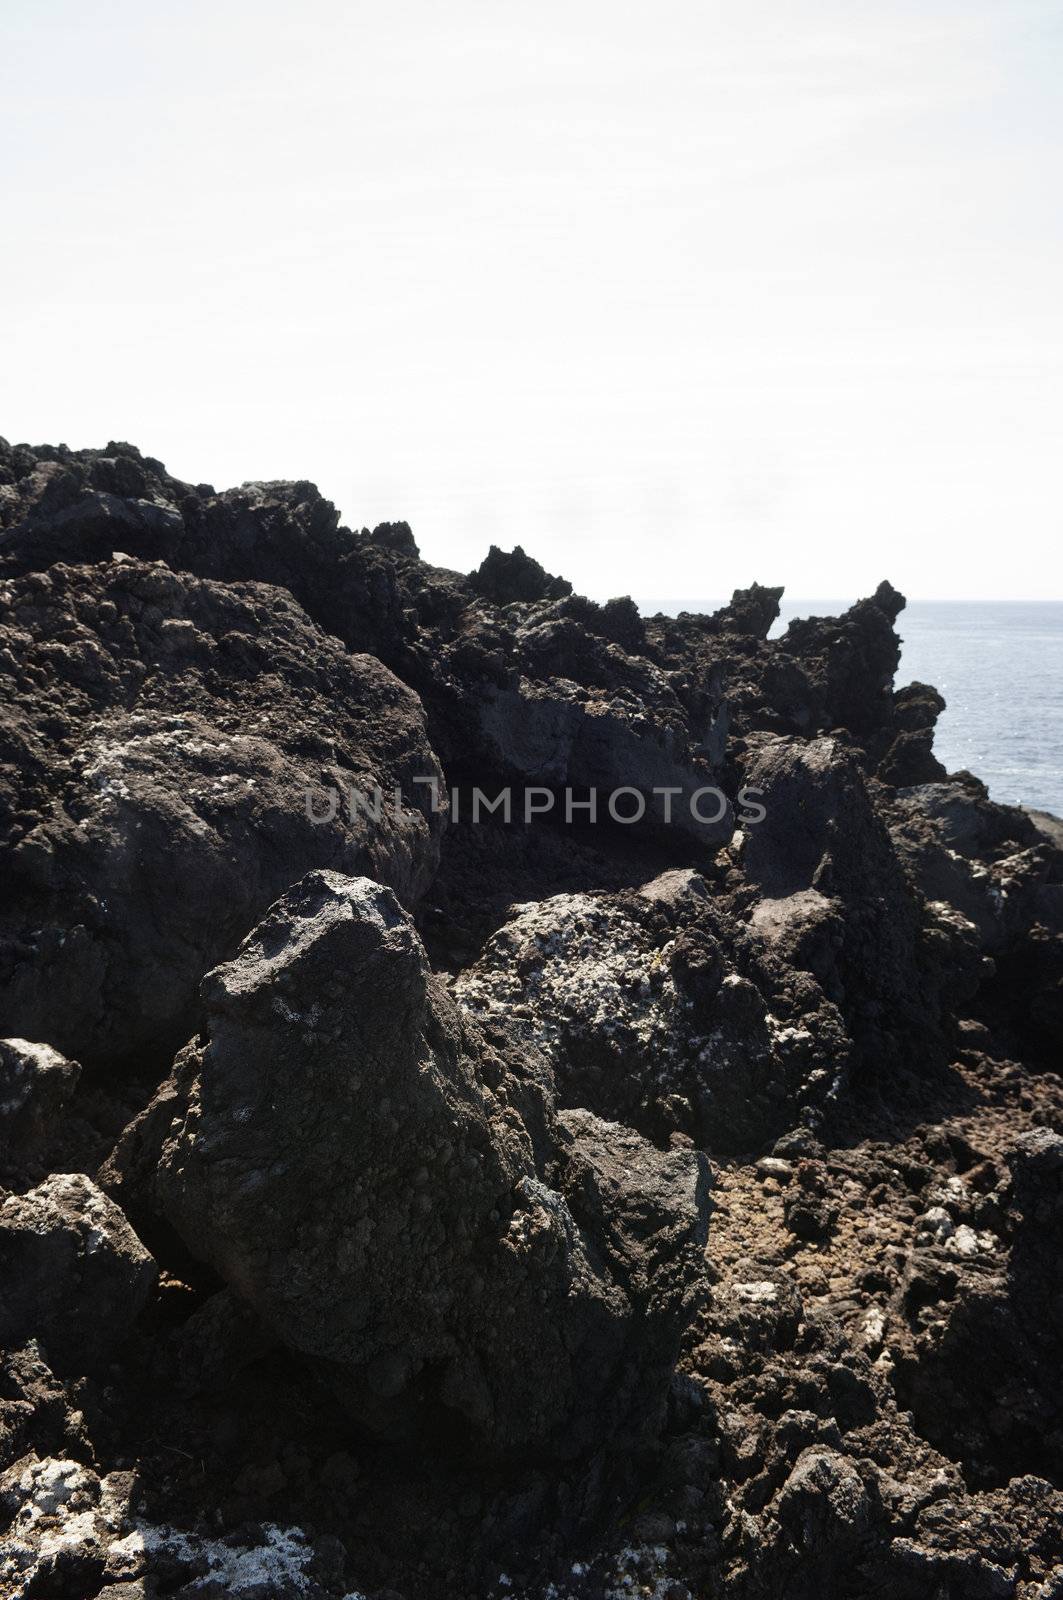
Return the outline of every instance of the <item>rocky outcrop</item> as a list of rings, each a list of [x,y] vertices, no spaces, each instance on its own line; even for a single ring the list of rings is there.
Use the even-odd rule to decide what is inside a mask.
[[[806,737],[831,733],[849,743],[866,771],[889,783],[920,783],[946,776],[931,752],[933,726],[945,703],[940,695],[923,685],[892,688],[901,649],[894,625],[905,601],[888,583],[882,583],[871,598],[859,601],[840,617],[810,617],[792,621],[778,640],[765,640],[777,615],[780,592],[757,586],[736,592],[729,606],[709,617],[685,613],[674,619],[659,616],[648,620],[647,633],[653,655],[667,658],[673,680],[689,694],[707,690],[717,698],[716,717],[729,733],[735,754],[748,734],[773,733]]]
[[[572,585],[565,580],[551,575],[518,545],[509,553],[492,544],[486,557],[469,579],[476,592],[494,603],[503,605],[516,601],[530,602],[561,599],[572,593]]]
[[[665,1154],[585,1113],[555,1122],[551,1076],[534,1052],[515,1051],[501,1031],[485,1038],[456,1012],[430,973],[414,929],[391,892],[368,880],[315,872],[281,898],[229,963],[206,979],[209,1039],[178,1060],[176,1112],[164,1134],[154,1188],[164,1215],[287,1346],[321,1361],[351,1414],[370,1427],[398,1437],[448,1416],[481,1444],[504,1452],[531,1446],[574,1454],[607,1419],[616,1427],[652,1399],[653,1373],[667,1368],[706,1232],[705,1165],[689,1150]]]
[[[1051,1600],[1063,1577],[1059,1295],[1063,999],[1063,839],[1057,819],[994,803],[974,776],[944,773],[932,748],[943,697],[923,683],[895,688],[902,596],[887,583],[842,614],[776,627],[781,590],[753,583],[713,615],[643,618],[629,599],[592,603],[522,550],[495,547],[468,576],[429,566],[405,522],[351,531],[312,484],[187,485],[126,443],[83,451],[0,444],[0,1013],[0,1490],[0,1590],[65,1600],[288,1593],[310,1600],[614,1600],[614,1596]],[[511,813],[473,810],[507,789]]]
[[[1007,1030],[1010,1045],[1049,1066],[1057,1063],[1063,1036],[1063,848],[1053,833],[1040,828],[1024,809],[991,803],[982,784],[964,773],[949,781],[899,789],[883,809],[897,852],[929,907],[942,909],[981,955],[984,1003],[995,1024]]]
[[[620,647],[614,636],[638,631],[625,605],[596,607],[570,596],[570,586],[551,577],[521,551],[495,553],[471,580],[422,565],[389,524],[372,535],[342,528],[334,507],[310,484],[260,483],[216,495],[211,487],[183,485],[127,444],[110,444],[104,452],[37,451],[0,444],[0,576],[45,572],[58,563],[104,562],[118,552],[231,585],[245,580],[284,587],[319,626],[356,651],[372,651],[420,693],[428,710],[433,745],[448,769],[474,769],[479,778],[576,788],[630,784],[648,792],[651,820],[661,812],[652,788],[677,784],[687,795],[712,780],[710,764],[698,753],[711,727],[711,707],[687,713],[656,663]],[[710,826],[692,820],[689,831],[700,843],[716,842],[730,831],[729,814]]]
[[[0,740],[0,834],[10,886],[0,918],[0,994],[9,1028],[86,1061],[175,1048],[194,1026],[196,988],[207,963],[228,953],[281,890],[315,864],[372,872],[411,901],[425,888],[437,863],[439,824],[427,779],[440,776],[416,698],[376,660],[349,654],[311,625],[288,593],[261,585],[220,586],[139,561],[119,560],[81,568],[58,566],[0,585]],[[380,787],[380,817],[348,803],[352,788],[372,801]],[[342,797],[331,818],[321,794]]]
[[[106,1358],[127,1332],[149,1296],[155,1277],[155,1264],[119,1209],[82,1174],[54,1174],[28,1193],[10,1195],[0,1203],[0,1280],[5,1288],[0,1307],[0,1346],[20,1346],[32,1337],[40,1340],[54,1369],[63,1372],[86,1372]]]
[[[476,962],[460,975],[455,988],[465,1008],[478,1017],[503,1022],[548,1054],[563,1104],[587,1106],[608,1118],[630,1123],[662,1142],[675,1132],[718,1154],[755,1150],[805,1115],[815,1121],[846,1079],[850,1047],[838,1013],[811,976],[795,977],[723,910],[703,878],[689,870],[669,873],[634,892],[618,895],[563,895],[517,909]]]
[[[857,761],[848,748],[832,738],[801,740],[762,735],[747,740],[743,760],[744,782],[765,801],[765,817],[743,834],[739,854],[742,875],[756,892],[750,920],[785,963],[811,972],[841,1011],[865,1071],[879,1075],[914,1065],[923,1074],[943,1058],[950,1044],[950,1018],[977,985],[977,954],[964,920],[941,915],[915,895]]]
[[[0,1039],[0,1182],[17,1182],[18,1177],[40,1154],[78,1082],[80,1067],[49,1047],[18,1038]]]

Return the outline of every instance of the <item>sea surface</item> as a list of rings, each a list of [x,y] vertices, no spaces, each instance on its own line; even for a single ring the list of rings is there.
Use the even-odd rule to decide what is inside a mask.
[[[947,707],[936,725],[935,752],[949,771],[967,768],[987,783],[991,796],[1001,802],[1022,804],[1063,816],[1063,601],[1009,602],[911,601],[896,623],[904,644],[896,686],[915,680],[934,685],[946,699]],[[777,636],[793,617],[837,615],[852,602],[844,599],[783,600],[781,616],[771,635]],[[639,601],[642,613],[714,610],[726,602],[719,600]]]

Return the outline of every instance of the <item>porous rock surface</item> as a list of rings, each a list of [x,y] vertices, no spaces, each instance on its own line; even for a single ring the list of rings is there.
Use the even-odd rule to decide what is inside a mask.
[[[0,916],[0,999],[9,1028],[27,1038],[48,1043],[83,1061],[179,1042],[190,1031],[204,954],[224,956],[284,887],[315,864],[371,871],[412,901],[429,882],[438,856],[439,817],[431,809],[431,789],[413,780],[440,776],[416,697],[374,658],[351,655],[312,626],[288,593],[260,584],[218,585],[140,561],[109,561],[90,567],[61,566],[0,583],[0,831],[9,886]],[[371,796],[375,785],[384,791],[379,820],[346,802],[351,787]],[[344,796],[332,819],[316,799],[325,785]]]
[[[20,1038],[0,1039],[0,1182],[9,1181],[32,1169],[48,1142],[50,1131],[59,1120],[61,1111],[76,1088],[81,1068],[47,1045],[35,1044]]]
[[[689,869],[669,872],[634,891],[560,896],[517,908],[489,942],[479,960],[459,976],[455,990],[471,1013],[500,1021],[548,1053],[563,1103],[588,1107],[665,1140],[675,1131],[714,1153],[750,1152],[803,1117],[814,1122],[845,1080],[851,1048],[839,1013],[810,974],[796,974],[776,961],[761,937],[725,912],[701,876]]]
[[[558,1439],[565,1455],[588,1442],[609,1414],[616,1428],[640,1409],[656,1368],[674,1359],[676,1323],[699,1272],[707,1217],[706,1162],[689,1149],[663,1153],[586,1115],[555,1125],[549,1076],[534,1056],[516,1052],[502,1034],[494,1049],[433,980],[416,931],[391,892],[369,880],[313,872],[279,900],[230,962],[206,978],[208,1042],[178,1058],[176,1112],[163,1138],[154,1185],[161,1209],[196,1254],[205,1256],[286,1346],[327,1362],[342,1400],[368,1426],[401,1433],[443,1409],[463,1420],[478,1443],[505,1451]]]
[[[755,582],[715,614],[642,617],[629,599],[592,603],[522,550],[494,547],[468,576],[430,566],[404,522],[352,531],[311,483],[184,484],[128,443],[78,450],[0,444],[0,1032],[0,1593],[26,1600],[159,1600],[165,1595],[305,1596],[312,1600],[702,1600],[1053,1600],[1063,1592],[1062,1252],[1063,824],[1039,812],[995,804],[972,773],[946,773],[932,747],[943,698],[927,684],[896,685],[904,600],[887,582],[840,616],[803,618],[772,637],[782,591]],[[619,785],[641,794],[646,813],[632,825],[563,806]],[[329,794],[376,784],[400,804],[331,812]],[[513,812],[470,820],[469,791],[512,786]],[[711,824],[689,802],[712,786],[728,801]],[[450,784],[450,816],[418,777]],[[557,801],[525,822],[525,799]]]
[[[104,452],[35,451],[3,445],[0,574],[37,573],[67,561],[103,560],[117,551],[213,579],[267,582],[288,589],[317,624],[355,650],[375,653],[421,694],[428,708],[433,744],[445,762],[475,761],[481,775],[559,786],[675,785],[688,795],[713,778],[703,749],[714,720],[713,698],[696,695],[687,707],[659,665],[642,651],[643,629],[631,602],[602,607],[564,593],[565,583],[527,581],[529,557],[483,569],[469,581],[422,564],[392,525],[373,536],[340,527],[336,510],[310,483],[255,483],[217,495],[211,487],[179,484],[129,445],[113,444]],[[702,825],[681,807],[681,825],[701,842],[718,841],[729,833],[728,818]]]
[[[299,1530],[267,1523],[241,1539],[225,1540],[151,1524],[136,1515],[132,1505],[134,1474],[120,1470],[101,1476],[82,1463],[64,1458],[41,1458],[31,1455],[0,1476],[0,1503],[9,1527],[0,1556],[0,1581],[12,1596],[60,1590],[93,1594],[97,1600],[149,1600],[161,1582],[168,1593],[185,1596],[225,1594],[259,1600],[267,1596],[327,1600],[331,1590],[316,1580],[335,1573],[335,1554],[324,1544],[317,1547]]]
[[[0,1204],[0,1280],[4,1290],[0,1310],[0,1344],[15,1348],[36,1337],[54,1369],[63,1372],[92,1368],[113,1351],[145,1305],[156,1276],[156,1265],[120,1210],[85,1174],[53,1174],[28,1193],[10,1193]]]

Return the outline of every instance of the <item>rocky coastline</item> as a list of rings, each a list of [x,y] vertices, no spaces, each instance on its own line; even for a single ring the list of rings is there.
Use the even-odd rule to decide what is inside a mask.
[[[517,546],[463,576],[425,563],[406,523],[351,531],[312,483],[184,484],[128,443],[79,450],[0,443],[0,1472],[0,1595],[6,1600],[161,1600],[165,1595],[323,1600],[1010,1600],[1060,1600],[1063,1579],[1063,824],[1046,814],[994,803],[975,774],[945,772],[932,747],[943,698],[927,684],[894,688],[904,598],[888,582],[840,616],[802,619],[770,639],[782,590],[753,584],[715,614],[643,617],[631,600],[588,601]]]

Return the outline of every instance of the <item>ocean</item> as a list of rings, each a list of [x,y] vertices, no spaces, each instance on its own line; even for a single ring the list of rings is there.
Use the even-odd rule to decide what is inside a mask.
[[[1063,816],[1063,601],[1011,602],[911,601],[896,623],[904,644],[896,686],[916,680],[931,684],[943,694],[948,704],[937,725],[934,750],[949,771],[967,767],[986,783],[993,799],[1022,804]],[[837,615],[851,600],[785,600],[773,637],[795,616]],[[712,611],[725,602],[719,600],[639,601],[642,612]]]

